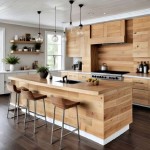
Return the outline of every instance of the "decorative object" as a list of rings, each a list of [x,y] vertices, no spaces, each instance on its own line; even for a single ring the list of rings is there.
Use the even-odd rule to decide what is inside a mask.
[[[43,42],[43,38],[40,32],[40,17],[41,11],[37,11],[37,12],[39,15],[39,32],[35,39],[37,43],[42,43]]]
[[[18,35],[15,35],[14,38],[15,41],[18,41],[19,37],[18,39]]]
[[[99,85],[99,80],[98,79],[94,79],[90,78],[86,80],[87,85],[90,86],[94,86]]]
[[[57,42],[58,41],[58,37],[56,33],[56,5],[55,7],[55,33],[52,38],[53,43],[54,42]]]
[[[28,34],[25,34],[26,41],[30,41],[31,37],[31,34],[27,33]]]
[[[83,35],[83,31],[82,30],[83,26],[81,22],[81,9],[84,5],[83,4],[79,4],[80,10],[80,21],[79,28],[77,32],[78,35],[81,36]]]
[[[28,51],[28,47],[26,46],[24,46],[23,49],[25,52]]]
[[[20,57],[19,59],[18,57],[11,55],[7,55],[9,56],[4,59],[3,58],[3,62],[7,63],[5,64],[10,64],[10,71],[14,71],[14,66],[15,64],[19,64]]]
[[[45,79],[47,76],[49,71],[47,67],[43,66],[37,68],[37,73],[40,73],[40,77]]]
[[[74,2],[74,0],[69,0],[70,6],[70,27],[71,33],[73,28],[72,21],[72,5]]]
[[[39,52],[41,47],[41,43],[35,43],[35,51],[38,52]]]
[[[17,45],[13,44],[11,46],[11,52],[18,50],[17,49]]]

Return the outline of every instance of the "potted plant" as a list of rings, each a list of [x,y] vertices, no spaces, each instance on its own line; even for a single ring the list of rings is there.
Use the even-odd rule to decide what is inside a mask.
[[[12,53],[17,50],[17,45],[13,44],[11,46],[11,53]]]
[[[19,64],[20,57],[19,59],[18,57],[11,55],[7,55],[9,56],[4,59],[3,58],[3,62],[7,63],[5,64],[10,64],[10,71],[14,71],[14,66],[15,64]]]
[[[35,43],[35,48],[36,52],[39,52],[41,47],[41,43]]]
[[[49,70],[48,71],[48,67],[42,66],[37,68],[37,73],[40,73],[40,77],[42,78],[46,78],[48,74]]]

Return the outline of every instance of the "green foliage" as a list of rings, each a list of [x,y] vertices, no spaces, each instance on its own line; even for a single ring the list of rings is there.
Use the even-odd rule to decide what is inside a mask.
[[[38,67],[37,70],[38,73],[43,72],[49,72],[49,71],[48,67],[42,66],[40,67]]]
[[[35,43],[35,50],[40,50],[41,46],[41,43]]]
[[[19,59],[18,57],[11,55],[7,55],[9,56],[4,59],[3,58],[3,62],[5,62],[7,64],[19,64],[20,57]]]
[[[11,46],[11,50],[16,51],[17,47],[18,46],[14,44],[12,45]]]

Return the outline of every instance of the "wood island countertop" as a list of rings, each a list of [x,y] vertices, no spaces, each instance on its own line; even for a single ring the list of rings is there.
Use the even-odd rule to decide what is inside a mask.
[[[17,76],[9,77],[10,80],[14,80],[18,81],[27,82],[27,83],[37,85],[46,87],[50,87],[56,89],[66,90],[71,92],[77,92],[87,94],[87,93],[93,95],[98,95],[103,94],[109,91],[116,89],[120,89],[122,87],[131,87],[131,85],[130,83],[126,83],[119,81],[106,81],[101,80],[99,85],[97,86],[90,86],[85,82],[83,82],[75,84],[69,84],[57,82],[58,81],[63,79],[60,77],[53,77],[53,79],[52,80],[48,79],[42,79],[38,76],[40,75],[25,75],[23,76]]]

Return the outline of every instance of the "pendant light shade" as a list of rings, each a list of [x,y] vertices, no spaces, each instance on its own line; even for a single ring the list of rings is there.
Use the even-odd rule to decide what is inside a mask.
[[[40,17],[41,11],[37,11],[37,12],[39,15],[39,32],[36,37],[35,39],[37,43],[42,43],[43,42],[43,38],[40,32]]]
[[[74,2],[74,0],[69,0],[70,6],[70,27],[69,27],[72,32],[73,27],[72,22],[72,5]]]
[[[83,26],[81,22],[81,9],[84,5],[83,4],[79,4],[80,10],[80,22],[79,27],[77,33],[80,37],[81,36],[83,35],[83,31],[82,30]]]
[[[52,39],[53,42],[57,42],[58,41],[58,37],[56,33],[56,6],[55,8],[55,33],[52,38]]]

